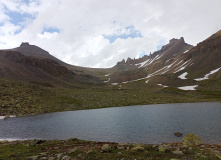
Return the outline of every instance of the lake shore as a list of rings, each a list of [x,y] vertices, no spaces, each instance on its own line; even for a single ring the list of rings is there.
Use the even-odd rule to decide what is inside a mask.
[[[221,144],[202,144],[195,146],[186,146],[182,143],[163,143],[158,145],[146,144],[135,144],[123,143],[125,144],[107,142],[103,142],[85,141],[73,138],[66,140],[34,140],[12,141],[4,141],[0,142],[0,159],[51,159],[49,160],[62,159],[72,160],[79,159],[138,159],[153,159],[151,160],[160,159],[176,160],[181,159],[210,159],[217,160],[221,158]]]

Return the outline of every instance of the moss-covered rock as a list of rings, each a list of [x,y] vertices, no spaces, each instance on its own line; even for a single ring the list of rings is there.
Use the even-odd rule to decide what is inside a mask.
[[[104,144],[101,148],[102,151],[107,152],[111,150],[111,146],[108,144]]]
[[[183,139],[183,145],[184,147],[188,147],[197,146],[203,144],[203,142],[201,138],[196,135],[192,134],[186,134],[184,138]]]

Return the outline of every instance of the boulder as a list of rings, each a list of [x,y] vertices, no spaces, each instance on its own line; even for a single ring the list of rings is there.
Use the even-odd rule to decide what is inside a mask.
[[[104,144],[101,148],[102,151],[106,152],[110,151],[111,147],[109,144]]]
[[[201,138],[196,135],[192,134],[186,134],[184,138],[183,139],[183,145],[184,147],[188,147],[197,146],[203,144],[203,142]]]
[[[182,137],[184,135],[180,132],[174,132],[174,135],[177,137]]]
[[[77,151],[79,149],[76,147],[72,149],[70,149],[69,148],[68,153],[73,153]]]
[[[168,150],[167,146],[159,146],[159,149],[158,147],[159,152],[163,152],[163,153],[167,151]]]

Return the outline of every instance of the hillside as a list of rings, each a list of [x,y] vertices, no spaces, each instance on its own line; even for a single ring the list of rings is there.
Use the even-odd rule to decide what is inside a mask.
[[[169,44],[163,46],[161,50],[153,53],[152,55],[146,56],[140,59],[132,59],[128,58],[126,62],[125,60],[118,62],[115,68],[119,68],[117,72],[111,73],[108,76],[108,82],[116,85],[119,83],[120,85],[125,84],[130,82],[143,81],[145,87],[145,83],[150,83],[152,84],[176,88],[188,86],[198,86],[199,89],[214,90],[221,91],[221,68],[221,46],[220,48],[221,40],[220,31],[200,43],[195,47],[192,46],[186,43],[183,38],[170,40]],[[206,76],[207,78],[203,77]]]
[[[75,83],[98,83],[102,82],[98,78],[83,72],[77,73],[67,68],[64,62],[61,61],[51,55],[46,51],[38,47],[33,45],[29,45],[28,43],[22,43],[20,47],[14,49],[4,50],[0,50],[0,70],[1,78],[8,78],[14,80],[18,80],[31,82],[38,83],[47,83],[50,85],[72,85]]]

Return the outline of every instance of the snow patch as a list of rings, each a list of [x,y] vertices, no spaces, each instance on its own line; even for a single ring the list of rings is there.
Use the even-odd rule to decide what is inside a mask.
[[[177,87],[178,89],[185,90],[197,90],[195,88],[199,86],[197,85],[192,85],[194,86],[189,86]]]
[[[25,139],[13,138],[6,138],[4,139],[0,139],[0,141],[10,141],[8,142],[15,141],[22,141],[27,140],[29,139]],[[34,138],[32,139],[36,139],[38,138]]]
[[[147,79],[145,83],[148,83],[149,82],[149,78],[148,81]]]
[[[182,53],[186,53],[190,50],[186,50],[185,52]]]
[[[180,63],[184,61],[182,60],[176,64],[176,66],[180,64]]]
[[[103,81],[106,83],[110,81],[110,77],[107,81]]]
[[[0,119],[4,119],[6,117],[4,116],[0,116]]]
[[[7,116],[0,116],[0,119],[10,118],[17,117],[14,115],[11,115]]]
[[[110,74],[111,73],[107,74],[104,76],[109,76]]]
[[[118,85],[118,83],[110,83],[113,85]]]
[[[188,62],[191,61],[191,59],[188,60],[189,60],[184,63],[176,69],[174,70],[177,70],[177,71],[174,72],[172,73],[176,73],[183,70],[190,64]],[[179,67],[182,67],[179,70],[177,70]]]
[[[157,84],[157,85],[162,87],[167,88],[168,86],[160,84]]]
[[[150,59],[149,59],[145,61],[134,65],[137,65],[135,66],[141,65],[137,68],[140,68],[144,66]]]
[[[186,76],[186,75],[189,73],[185,72],[179,76],[178,77],[178,78],[183,79],[187,79]]]
[[[209,76],[217,72],[221,69],[221,67],[219,68],[218,68],[214,70],[213,70],[209,73],[204,76],[203,78],[198,78],[193,80],[200,81],[204,80],[209,79]]]

